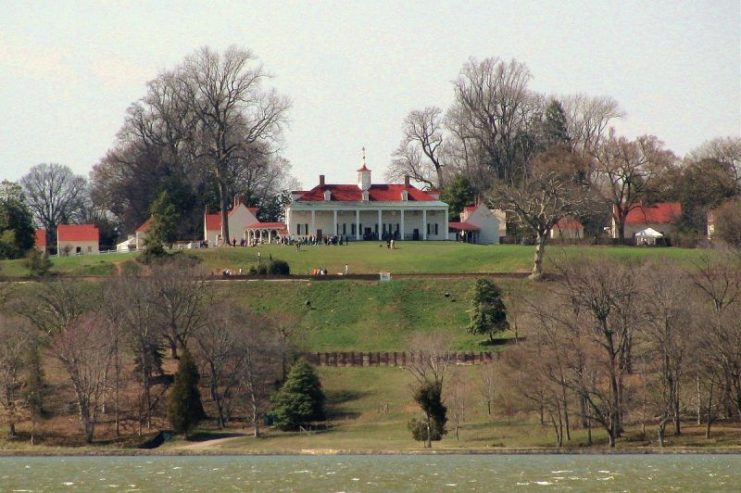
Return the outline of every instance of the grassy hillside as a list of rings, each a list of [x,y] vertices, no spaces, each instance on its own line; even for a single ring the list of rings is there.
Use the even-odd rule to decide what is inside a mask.
[[[258,254],[264,262],[271,258],[281,258],[289,263],[293,274],[308,274],[312,268],[325,268],[330,273],[344,272],[344,265],[348,265],[351,273],[431,273],[528,272],[531,266],[533,247],[518,245],[475,245],[452,242],[399,242],[395,250],[388,250],[382,242],[358,242],[343,246],[307,246],[298,251],[294,247],[275,245],[264,245],[257,248],[223,248],[187,251],[202,260],[203,267],[210,271],[219,272],[226,268],[236,271],[258,264]],[[651,258],[667,258],[686,264],[706,253],[702,250],[674,248],[655,248],[548,245],[545,260],[562,257],[607,256],[627,261]],[[118,272],[132,262],[137,254],[109,254],[89,256],[52,257],[52,273],[75,275],[110,275]],[[0,274],[8,276],[24,276],[28,274],[22,260],[0,261]]]
[[[399,351],[407,348],[407,340],[411,334],[418,331],[448,334],[455,350],[482,350],[478,344],[482,337],[469,335],[464,328],[468,325],[471,294],[474,279],[444,280],[427,279],[423,280],[410,279],[387,282],[337,281],[287,282],[226,282],[226,295],[240,300],[255,310],[271,318],[288,316],[299,328],[294,338],[297,345],[305,350],[316,351]],[[501,284],[506,288],[513,286],[516,281],[505,281]]]

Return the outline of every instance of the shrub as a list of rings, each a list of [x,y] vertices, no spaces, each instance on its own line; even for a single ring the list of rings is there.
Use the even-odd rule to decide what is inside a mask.
[[[290,269],[289,264],[285,261],[276,259],[276,260],[271,261],[268,267],[268,273],[272,275],[286,275],[286,276],[290,274]]]
[[[33,247],[32,249],[28,251],[25,257],[24,264],[25,266],[33,276],[42,276],[47,275],[52,265],[52,264],[49,258]]]

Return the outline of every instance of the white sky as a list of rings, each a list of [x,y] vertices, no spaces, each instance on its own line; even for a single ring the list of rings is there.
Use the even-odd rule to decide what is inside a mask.
[[[680,156],[714,136],[741,136],[741,4],[738,0],[688,1],[430,1],[261,2],[249,1],[33,1],[0,0],[0,179],[18,180],[35,163],[60,162],[85,175],[113,143],[128,105],[144,95],[145,83],[204,44],[220,50],[232,44],[251,49],[275,77],[273,84],[293,101],[284,152],[304,187],[314,186],[320,173],[331,183],[354,182],[364,145],[375,182],[379,182],[400,137],[401,122],[409,111],[433,104],[447,109],[452,99],[452,83],[468,56],[514,58],[526,64],[534,76],[530,88],[548,94],[583,93],[614,96],[628,115],[617,129],[627,136],[654,133]]]

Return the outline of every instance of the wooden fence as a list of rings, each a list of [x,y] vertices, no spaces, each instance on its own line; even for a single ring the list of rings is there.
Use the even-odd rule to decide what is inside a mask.
[[[310,363],[316,366],[339,367],[403,367],[422,360],[425,356],[421,353],[409,352],[306,352],[301,355]],[[439,358],[448,360],[452,364],[466,365],[481,364],[487,364],[498,358],[498,353],[488,352],[450,352],[439,354]]]

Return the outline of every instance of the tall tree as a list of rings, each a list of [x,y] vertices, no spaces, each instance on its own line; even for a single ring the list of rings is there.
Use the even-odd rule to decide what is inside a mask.
[[[76,402],[85,442],[92,443],[99,410],[107,388],[109,372],[113,354],[114,346],[104,320],[100,317],[91,313],[77,319],[62,331],[53,335],[50,346],[50,351],[66,371],[76,395]]]
[[[588,187],[582,180],[583,161],[576,155],[562,148],[555,148],[540,154],[533,164],[531,173],[521,185],[515,186],[501,185],[494,190],[489,200],[492,205],[509,213],[516,217],[521,226],[530,231],[535,238],[536,246],[530,278],[536,280],[541,279],[543,272],[543,258],[551,230],[562,217],[569,215],[577,216],[588,208],[591,201]]]
[[[26,332],[19,327],[19,321],[8,318],[3,316],[0,320],[0,407],[3,409],[8,426],[8,437],[12,439],[17,438],[16,424],[20,410],[24,407],[22,387],[24,383],[26,361],[24,357],[31,346],[32,340]]]
[[[523,175],[526,158],[522,158],[520,151],[521,138],[532,118],[532,111],[536,106],[529,105],[533,97],[526,87],[532,75],[525,65],[515,60],[505,61],[495,57],[479,61],[472,57],[464,66],[454,84],[455,101],[448,114],[449,126],[455,128],[454,134],[459,137],[459,145],[463,145],[486,167],[492,171],[496,179],[509,183],[516,181]]]
[[[24,255],[26,251],[34,246],[34,231],[31,214],[24,200],[24,196],[20,186],[12,182],[4,181],[0,185],[0,258],[18,258]]]
[[[440,108],[432,106],[421,110],[416,110],[409,113],[402,124],[402,139],[398,147],[393,153],[391,163],[386,174],[388,180],[403,180],[406,175],[432,189],[445,189],[444,166],[444,149],[443,114]]]
[[[56,229],[59,224],[74,222],[84,209],[87,192],[87,181],[84,176],[75,175],[68,166],[55,163],[41,163],[31,168],[27,174],[22,177],[20,183],[23,188],[27,203],[37,224],[47,230],[47,242],[52,245],[56,238]]]
[[[187,440],[190,431],[206,416],[202,403],[198,385],[200,377],[197,367],[190,353],[186,349],[179,362],[174,385],[169,395],[168,408],[168,418],[176,433],[184,433]]]
[[[545,112],[542,129],[542,133],[543,145],[547,148],[554,145],[569,145],[571,141],[568,131],[568,122],[563,108],[561,104],[557,99],[553,99],[548,105]]]
[[[624,113],[620,108],[618,102],[609,96],[594,97],[583,94],[576,94],[563,97],[561,101],[567,122],[567,131],[575,150],[590,154],[594,153],[605,137],[608,129],[613,121],[623,117]]]
[[[597,148],[594,158],[595,171],[593,175],[596,187],[611,204],[613,219],[617,229],[618,236],[622,241],[625,237],[625,222],[630,211],[639,206],[642,200],[650,200],[652,191],[654,193],[657,179],[676,160],[672,152],[663,148],[663,143],[654,136],[642,136],[632,141],[622,137],[617,137],[612,130],[609,135]]]
[[[449,207],[448,212],[450,221],[458,221],[461,213],[465,207],[473,203],[475,199],[475,191],[469,179],[464,175],[459,175],[454,178],[451,181],[441,194],[441,200],[447,203]]]
[[[188,57],[176,71],[178,79],[181,83],[179,96],[186,106],[192,110],[194,116],[196,144],[195,148],[196,162],[205,164],[214,179],[219,192],[222,238],[230,238],[227,218],[228,206],[230,202],[229,187],[235,175],[248,163],[246,150],[256,144],[271,144],[279,139],[289,104],[288,100],[278,95],[276,91],[263,89],[263,83],[269,76],[260,65],[254,66],[254,56],[251,52],[232,46],[221,55],[205,47]]]

